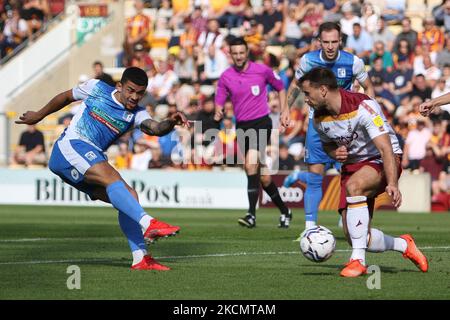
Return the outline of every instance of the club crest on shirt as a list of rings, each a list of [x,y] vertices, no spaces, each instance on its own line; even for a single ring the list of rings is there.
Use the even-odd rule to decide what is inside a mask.
[[[71,175],[74,180],[78,180],[79,178],[79,173],[74,167],[71,171]]]
[[[254,96],[258,96],[260,93],[260,89],[258,85],[253,85],[255,86],[251,86],[251,91]]]
[[[337,77],[341,78],[345,78],[346,76],[346,69],[344,68],[338,68],[337,71]]]
[[[131,121],[133,117],[133,114],[127,111],[125,111],[123,115],[123,119],[128,122],[132,122]]]

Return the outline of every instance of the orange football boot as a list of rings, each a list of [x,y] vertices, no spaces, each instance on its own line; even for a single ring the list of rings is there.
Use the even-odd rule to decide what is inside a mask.
[[[407,248],[403,255],[404,258],[408,258],[410,260],[423,272],[427,272],[428,268],[428,262],[426,257],[417,247],[412,236],[409,234],[404,234],[406,235],[401,235],[400,238],[404,239],[407,243]]]
[[[143,257],[143,258],[140,262],[131,266],[131,269],[136,270],[153,270],[164,271],[171,270],[170,268],[161,264],[154,259],[149,255],[147,255]]]
[[[340,276],[345,277],[356,277],[367,274],[367,267],[362,264],[360,259],[351,259],[345,266],[343,270],[341,271]]]

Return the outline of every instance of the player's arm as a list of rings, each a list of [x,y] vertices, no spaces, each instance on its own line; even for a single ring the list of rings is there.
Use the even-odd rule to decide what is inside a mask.
[[[375,95],[375,94],[372,83],[371,84],[370,78],[365,68],[365,64],[364,64],[363,60],[355,56],[354,58],[353,71],[356,76],[356,78],[361,86],[363,87],[365,94],[374,99]]]
[[[171,132],[176,125],[181,125],[189,127],[189,123],[184,114],[180,112],[177,112],[169,116],[170,117],[166,119],[159,122],[152,119],[147,119],[143,121],[140,125],[140,130],[146,134],[153,136],[163,136]]]
[[[446,94],[442,95],[433,99],[429,100],[425,102],[420,105],[420,113],[424,116],[429,116],[430,114],[434,109],[446,104],[450,104],[450,92]]]
[[[58,94],[54,97],[43,107],[37,111],[27,111],[20,116],[18,120],[14,123],[21,124],[26,124],[30,125],[35,124],[42,120],[48,115],[58,111],[76,100],[73,96],[72,89],[71,89]]]
[[[225,86],[225,81],[223,76],[221,76],[217,84],[217,88],[215,98],[215,110],[214,119],[216,122],[220,122],[222,120],[223,116],[223,111],[224,105],[229,94],[229,91],[226,85]]]
[[[392,202],[395,207],[399,207],[401,203],[402,197],[398,185],[398,173],[396,159],[393,150],[389,134],[383,134],[373,139],[373,142],[379,151],[381,155],[383,162],[384,170],[386,178],[387,184],[386,191],[392,199]]]

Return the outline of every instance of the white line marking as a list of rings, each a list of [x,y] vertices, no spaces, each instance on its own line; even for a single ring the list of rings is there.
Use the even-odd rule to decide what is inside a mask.
[[[154,257],[157,259],[187,259],[200,258],[223,257],[245,256],[266,255],[288,255],[295,254],[300,255],[300,251],[289,251],[287,252],[246,252],[224,253],[197,255],[170,256],[166,256]],[[0,262],[0,265],[8,265],[39,264],[48,264],[71,263],[84,263],[107,262],[121,261],[124,259],[75,259],[71,260],[41,260],[43,261],[36,260],[32,261],[6,262]],[[428,246],[430,247],[420,247],[420,249],[425,251],[430,250],[436,249],[445,250],[449,250],[450,246],[434,247]],[[334,252],[351,252],[351,249],[339,249]]]

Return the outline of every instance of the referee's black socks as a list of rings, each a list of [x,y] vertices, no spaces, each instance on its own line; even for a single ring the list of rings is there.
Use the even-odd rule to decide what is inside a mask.
[[[249,175],[247,176],[248,182],[247,190],[248,194],[249,204],[249,208],[248,213],[253,214],[251,215],[255,216],[256,209],[256,205],[258,200],[259,192],[259,174],[254,174],[256,175]]]
[[[266,187],[263,186],[264,191],[269,195],[273,202],[279,209],[282,214],[287,215],[288,215],[289,211],[289,210],[281,198],[277,187],[274,183],[273,181]]]

